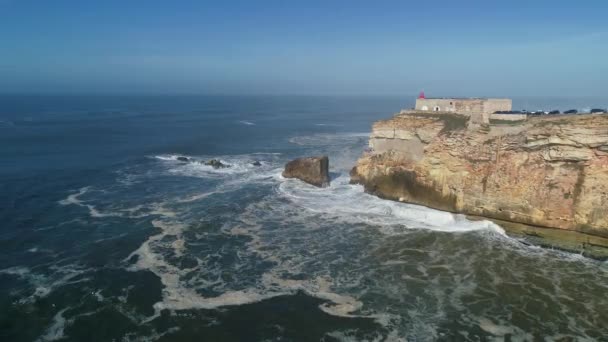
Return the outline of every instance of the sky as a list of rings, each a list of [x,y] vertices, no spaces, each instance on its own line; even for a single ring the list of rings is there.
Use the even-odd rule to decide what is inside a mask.
[[[371,1],[285,1],[262,0],[254,1],[176,1],[0,0],[0,93],[249,94],[370,95],[415,94],[424,89],[428,96],[605,96],[608,90],[608,0],[501,0],[469,1],[463,0]]]

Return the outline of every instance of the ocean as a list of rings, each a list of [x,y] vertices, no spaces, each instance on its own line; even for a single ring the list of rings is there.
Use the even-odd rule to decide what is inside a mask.
[[[414,104],[410,97],[216,96],[60,96],[0,95],[0,341],[252,341],[587,341],[608,339],[608,264],[576,254],[531,245],[509,236],[497,225],[419,206],[386,201],[365,193],[360,185],[350,185],[348,173],[366,147],[372,123]],[[280,176],[284,164],[295,157],[328,154],[332,181],[329,188],[318,188]],[[551,99],[520,100],[520,107],[550,104]],[[231,167],[216,170],[203,162],[216,158]],[[580,99],[559,103],[562,110],[588,103]]]

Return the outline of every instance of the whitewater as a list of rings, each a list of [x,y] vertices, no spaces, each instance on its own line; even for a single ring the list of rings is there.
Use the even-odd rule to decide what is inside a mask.
[[[350,183],[349,172],[367,146],[370,124],[400,105],[400,99],[359,99],[352,111],[353,99],[269,99],[277,110],[268,110],[268,102],[225,98],[181,98],[152,102],[147,99],[105,99],[114,108],[132,108],[101,116],[76,114],[52,118],[34,115],[27,125],[15,117],[5,117],[16,125],[4,125],[0,151],[16,161],[1,170],[6,180],[2,185],[0,215],[4,226],[0,238],[4,252],[0,262],[2,336],[11,341],[98,340],[147,341],[205,340],[224,341],[321,341],[546,340],[599,340],[608,335],[604,317],[608,317],[608,263],[572,253],[541,247],[508,235],[502,227],[487,220],[471,220],[463,216],[410,204],[383,200]],[[331,186],[320,189],[281,175],[285,163],[295,157],[329,155]],[[103,110],[95,100],[82,99],[47,104],[67,114],[66,102]],[[216,169],[204,163],[215,158],[230,167]],[[43,144],[55,140],[61,149]],[[19,143],[19,153],[7,147]]]

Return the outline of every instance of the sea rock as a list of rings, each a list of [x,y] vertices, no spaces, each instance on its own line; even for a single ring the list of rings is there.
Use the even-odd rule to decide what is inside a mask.
[[[177,161],[184,162],[189,162],[190,160],[190,158],[181,156],[179,156],[178,158],[177,156]]]
[[[363,184],[366,191],[384,198],[423,205],[438,209],[543,227],[557,228],[608,237],[608,132],[608,116],[582,115],[565,117],[551,116],[531,117],[528,121],[512,125],[486,125],[479,127],[457,122],[455,118],[409,113],[374,123],[369,143],[372,149],[361,157],[351,172],[351,182]]]
[[[205,161],[205,165],[211,166],[215,169],[224,168],[230,167],[230,165],[225,164],[220,161],[216,159],[212,159],[206,162]]]
[[[301,158],[290,161],[285,165],[285,169],[282,174],[284,178],[296,178],[315,186],[320,187],[325,187],[329,185],[330,181],[329,173],[328,169],[329,163],[327,156],[323,156],[319,157],[313,157]]]
[[[255,161],[251,164],[254,166],[260,166],[262,165],[260,161]]]

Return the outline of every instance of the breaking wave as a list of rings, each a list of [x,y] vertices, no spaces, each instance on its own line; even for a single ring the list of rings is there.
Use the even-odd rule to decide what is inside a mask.
[[[516,287],[524,301],[535,302],[540,295],[561,310],[567,310],[572,301],[585,301],[584,293],[606,288],[602,283],[608,270],[597,272],[597,265],[581,257],[521,244],[506,236],[502,228],[488,220],[470,221],[465,217],[420,206],[384,200],[366,193],[360,185],[349,184],[348,170],[365,144],[367,133],[292,137],[291,142],[330,156],[332,170],[336,176],[328,188],[317,188],[293,179],[284,179],[280,172],[287,158],[280,154],[264,153],[230,156],[191,156],[175,154],[153,156],[154,176],[169,176],[173,185],[180,179],[178,188],[138,204],[130,203],[112,206],[98,204],[95,197],[103,192],[88,186],[68,195],[60,204],[84,207],[91,217],[98,219],[112,217],[149,219],[155,231],[121,263],[131,272],[149,271],[156,275],[162,284],[162,299],[153,305],[154,313],[142,319],[142,324],[153,322],[166,310],[211,309],[259,302],[270,298],[302,292],[323,300],[320,309],[331,315],[343,317],[365,317],[375,320],[389,332],[386,338],[440,339],[442,335],[440,324],[453,320],[447,312],[458,312],[457,327],[462,330],[479,329],[493,336],[526,338],[528,333],[508,322],[510,313],[500,300],[505,284]],[[576,298],[564,299],[566,286],[559,270],[564,268],[577,272],[596,272],[597,282],[575,286],[589,287]],[[549,282],[545,289],[523,286],[529,277],[541,277]],[[214,169],[199,162],[214,158],[232,166],[224,169]],[[129,192],[143,182],[122,182],[113,190]],[[569,327],[575,337],[589,337],[580,323]],[[586,308],[591,312],[602,312],[605,301],[599,300]],[[47,336],[61,336],[63,330],[50,325]],[[56,321],[65,325],[64,311],[59,311]],[[3,270],[15,274],[28,274],[26,269]],[[334,337],[348,339],[347,333],[335,332]],[[531,315],[530,309],[523,308],[521,315]],[[187,177],[195,180],[182,187]],[[222,214],[216,214],[218,206],[222,207]],[[494,310],[490,319],[486,310]]]
[[[313,212],[333,215],[338,217],[346,223],[364,223],[380,227],[399,226],[406,228],[423,229],[428,229],[449,232],[464,232],[478,230],[492,230],[504,236],[504,230],[490,221],[471,221],[462,216],[417,205],[396,202],[381,199],[375,196],[365,193],[362,186],[349,184],[350,179],[347,175],[343,174],[332,181],[330,187],[324,188],[316,188],[295,180],[289,179],[279,185],[279,193],[287,198],[294,204]]]
[[[243,156],[222,156],[196,157],[176,154],[160,155],[154,156],[154,158],[170,163],[170,167],[167,172],[183,176],[200,177],[204,178],[209,177],[215,178],[229,176],[240,175],[250,173],[263,173],[274,164],[280,154],[268,153],[257,153]],[[204,163],[212,159],[218,160],[223,164],[227,166],[223,168],[215,168]],[[187,162],[182,161],[177,158],[187,158]]]

